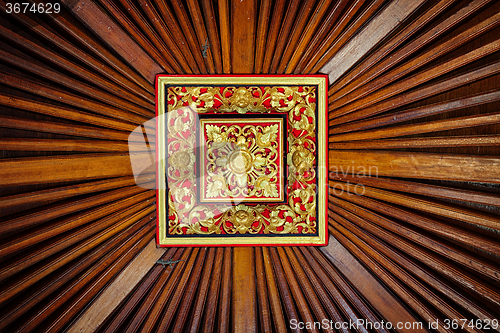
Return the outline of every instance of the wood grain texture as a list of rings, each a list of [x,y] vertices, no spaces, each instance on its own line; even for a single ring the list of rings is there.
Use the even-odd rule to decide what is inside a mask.
[[[7,1],[0,1],[0,190],[0,330],[7,332],[61,332],[86,330],[96,332],[232,332],[236,331],[293,332],[321,331],[321,327],[290,325],[301,322],[417,322],[449,319],[490,320],[500,313],[499,173],[500,37],[500,2],[489,0],[384,1],[188,0],[122,0],[64,1],[59,15],[25,13],[17,16],[5,13]],[[337,64],[329,70],[335,79],[328,88],[329,192],[328,201],[329,247],[175,248],[165,250],[150,248],[155,231],[156,206],[153,170],[146,169],[135,179],[130,160],[139,161],[139,167],[150,167],[152,160],[142,132],[132,132],[155,115],[154,84],[155,74],[266,74],[275,73],[316,74],[328,62]],[[142,272],[126,283],[119,278],[146,247],[164,260],[180,261],[164,267],[153,260],[140,264]],[[356,332],[401,332],[405,329],[361,326]],[[114,291],[115,285],[128,291],[127,297]],[[155,149],[155,135],[149,138],[149,148]],[[463,331],[476,333],[482,330],[467,326]],[[347,327],[332,327],[336,331],[355,331]],[[439,332],[457,332],[440,325]]]
[[[257,14],[255,10],[257,6],[257,0],[230,0],[231,4],[231,72],[235,74],[251,74],[254,69],[254,51],[256,30]]]
[[[255,275],[255,257],[253,248],[249,247],[235,247],[233,251],[232,265],[233,269],[232,294],[232,332],[257,332],[257,301]]]

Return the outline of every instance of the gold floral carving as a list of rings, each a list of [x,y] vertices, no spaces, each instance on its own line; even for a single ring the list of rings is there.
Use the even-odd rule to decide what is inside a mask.
[[[317,232],[316,217],[316,196],[317,190],[315,182],[316,151],[315,134],[316,86],[290,86],[274,87],[169,87],[167,99],[168,103],[168,153],[169,165],[167,170],[169,181],[174,181],[170,186],[168,198],[169,208],[169,235],[194,234],[258,234],[308,234]],[[290,128],[287,139],[288,143],[287,163],[288,167],[287,204],[263,205],[195,205],[194,164],[195,129],[193,115],[187,111],[199,113],[216,112],[261,113],[273,111],[288,113],[288,124]],[[258,165],[262,161],[245,154],[250,154],[251,146],[245,136],[239,136],[235,143],[237,155],[230,170],[235,174],[254,167],[256,159]],[[212,129],[211,139],[213,143],[227,141],[223,130]],[[266,132],[272,134],[271,130],[258,129],[262,143],[267,143]],[[179,134],[188,129],[191,134],[186,137]],[[241,178],[235,182],[242,186],[245,181]],[[235,129],[235,131],[245,132],[244,128]],[[229,156],[226,162],[231,163]]]
[[[240,196],[247,197],[257,197],[278,198],[281,175],[277,162],[280,157],[278,150],[279,145],[277,140],[280,133],[278,123],[267,126],[255,125],[213,125],[202,120],[206,134],[206,143],[207,147],[206,156],[207,165],[201,168],[206,171],[205,179],[207,186],[205,192],[206,198],[220,197],[229,199]]]

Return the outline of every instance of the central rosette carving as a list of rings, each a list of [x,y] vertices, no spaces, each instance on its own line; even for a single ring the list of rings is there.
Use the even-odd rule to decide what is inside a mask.
[[[281,133],[278,122],[267,126],[257,125],[228,125],[206,124],[204,128],[206,135],[207,143],[206,158],[207,164],[205,197],[222,199],[240,197],[244,198],[253,197],[260,198],[264,197],[275,198],[280,198],[280,177],[278,165],[279,156],[278,147],[278,137]]]

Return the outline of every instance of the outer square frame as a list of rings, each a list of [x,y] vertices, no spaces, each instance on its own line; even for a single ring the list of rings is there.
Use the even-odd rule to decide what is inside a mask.
[[[168,237],[166,233],[168,220],[167,190],[159,185],[165,183],[165,160],[159,157],[166,155],[166,138],[158,133],[165,133],[165,123],[156,121],[156,138],[157,222],[157,244],[162,247],[179,246],[311,246],[322,246],[328,243],[327,220],[327,190],[328,184],[327,173],[328,167],[327,144],[327,126],[322,124],[327,124],[327,97],[328,79],[327,75],[241,75],[237,76],[225,75],[156,75],[156,117],[166,114],[166,87],[174,85],[179,86],[304,86],[313,85],[318,87],[316,96],[317,110],[316,114],[318,127],[316,128],[317,148],[317,206],[317,235],[309,236],[305,235],[281,236],[271,235],[267,236],[255,235],[244,235],[236,237],[218,236],[201,237],[197,235],[185,235],[181,237]],[[323,163],[319,162],[323,157]]]

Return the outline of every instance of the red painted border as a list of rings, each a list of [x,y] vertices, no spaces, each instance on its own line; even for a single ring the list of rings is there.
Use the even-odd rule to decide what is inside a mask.
[[[158,105],[157,101],[158,89],[158,78],[163,77],[250,77],[317,77],[324,78],[326,86],[328,89],[328,79],[328,75],[324,74],[300,75],[284,75],[280,74],[270,75],[257,74],[239,75],[195,75],[173,74],[157,74],[155,77],[155,117],[158,117]],[[328,217],[326,213],[325,220],[325,244],[259,244],[210,244],[208,247],[241,247],[262,246],[324,246],[328,245],[329,238],[328,235]],[[329,169],[328,150],[328,127],[326,129],[326,134],[323,139],[325,146],[325,163],[326,168],[325,189],[325,207],[328,207],[328,173]],[[159,190],[158,163],[159,158],[158,145],[155,145],[155,150],[156,160],[155,164],[156,188],[156,201],[158,204]],[[159,244],[159,213],[157,208],[156,213],[156,245],[162,247],[169,247],[171,246]],[[328,125],[328,91],[327,89],[325,95],[325,119]],[[174,246],[178,247],[207,247],[207,245],[205,244],[183,244]],[[158,138],[158,125],[155,121],[155,130],[156,138]],[[320,199],[318,195],[318,200]]]

